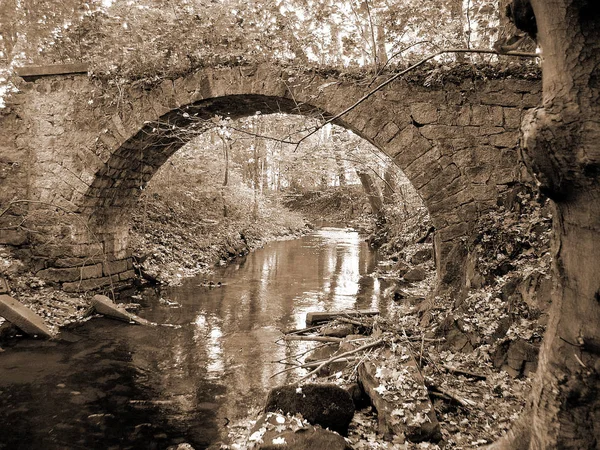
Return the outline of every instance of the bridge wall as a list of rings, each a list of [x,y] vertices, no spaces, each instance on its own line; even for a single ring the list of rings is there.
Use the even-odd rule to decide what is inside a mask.
[[[29,258],[42,277],[62,284],[66,290],[88,289],[132,276],[128,237],[128,216],[142,189],[161,165],[186,142],[180,133],[173,135],[171,126],[194,128],[215,114],[233,117],[280,112],[331,117],[354,103],[385,78],[373,81],[304,73],[289,73],[276,66],[206,69],[189,76],[150,87],[139,84],[103,90],[82,74],[62,74],[23,81],[8,107],[0,113],[0,201],[3,209],[13,201],[26,200],[30,202],[14,203],[1,218],[0,243],[18,246],[23,259]],[[394,159],[420,193],[435,225],[436,260],[442,281],[450,284],[462,276],[467,242],[477,217],[497,205],[498,199],[525,177],[518,159],[519,126],[524,111],[539,104],[541,87],[539,81],[507,79],[503,80],[472,80],[432,87],[398,80],[371,96],[336,122],[362,136]],[[23,215],[27,214],[27,227],[20,226]]]

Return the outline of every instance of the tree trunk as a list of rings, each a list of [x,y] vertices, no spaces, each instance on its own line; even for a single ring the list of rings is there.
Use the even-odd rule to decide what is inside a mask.
[[[377,56],[378,60],[377,63],[380,68],[384,66],[388,63],[388,58],[386,46],[386,34],[384,26],[382,24],[378,24],[376,28],[377,32]]]
[[[391,205],[395,203],[394,196],[397,188],[396,184],[393,170],[391,165],[386,168],[384,175],[383,198],[383,202],[387,205]]]
[[[346,174],[346,169],[344,166],[340,153],[337,150],[335,153],[335,158],[337,171],[337,175],[340,187],[344,187],[347,185]]]
[[[463,0],[451,0],[450,6],[451,22],[453,25],[454,30],[453,31],[455,36],[456,42],[455,46],[459,48],[468,48],[467,41],[465,38],[464,25],[463,4]],[[465,59],[465,55],[460,53],[456,54],[457,62],[463,62]]]
[[[222,141],[224,156],[224,169],[223,186],[228,186],[229,180],[229,164],[231,145],[228,141],[226,137],[219,135]]]
[[[555,203],[553,227],[552,307],[530,402],[523,416],[510,434],[490,448],[497,449],[596,449],[600,446],[600,144],[600,6],[596,2],[580,0],[531,0],[537,22],[538,40],[543,56],[543,105],[528,115],[523,124],[525,162],[541,184],[541,188]]]
[[[357,170],[357,174],[360,180],[362,186],[366,194],[373,213],[376,217],[377,221],[383,223],[385,222],[385,218],[383,210],[383,204],[380,192],[371,175],[363,171]]]

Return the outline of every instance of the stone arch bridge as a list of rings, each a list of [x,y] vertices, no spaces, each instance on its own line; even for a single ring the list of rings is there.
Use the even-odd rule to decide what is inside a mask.
[[[174,80],[169,79],[150,87],[137,83],[116,89],[103,89],[90,78],[81,65],[22,68],[19,92],[11,96],[5,109],[0,110],[0,208],[0,243],[16,246],[17,255],[31,263],[40,277],[62,284],[63,290],[74,291],[94,288],[133,276],[128,239],[128,214],[135,205],[140,190],[166,160],[186,142],[168,131],[172,124],[182,128],[196,126],[195,118],[209,119],[216,114],[236,118],[261,113],[321,114],[330,118],[350,106],[386,78],[368,81],[311,72],[295,73],[268,64],[249,67],[207,68]],[[368,140],[397,163],[421,195],[435,225],[435,246],[438,275],[445,284],[464,275],[465,246],[478,216],[491,208],[525,176],[518,158],[519,127],[524,111],[540,103],[540,82],[522,79],[470,80],[431,87],[398,79],[373,95],[335,122]],[[34,231],[19,226],[27,214],[27,223],[37,223]]]

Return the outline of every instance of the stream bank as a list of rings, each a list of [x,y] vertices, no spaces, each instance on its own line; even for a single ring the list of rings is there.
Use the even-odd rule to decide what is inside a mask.
[[[512,203],[482,217],[481,224],[473,242],[472,285],[466,296],[449,298],[427,296],[433,277],[407,285],[405,264],[417,263],[431,248],[426,242],[394,250],[397,259],[390,266],[380,265],[375,278],[393,283],[380,297],[387,296],[401,314],[389,314],[374,328],[375,340],[387,334],[391,346],[404,335],[416,337],[418,344],[413,351],[424,375],[446,448],[474,449],[493,441],[508,428],[523,406],[530,384],[529,377],[535,369],[537,348],[543,334],[546,306],[542,303],[545,278],[550,261],[548,246],[551,216],[545,203],[522,191]],[[389,449],[438,448],[438,444],[428,442],[416,443],[387,440],[372,407],[356,413],[348,435],[354,449],[385,448]],[[256,416],[252,415],[232,422],[229,427],[230,437],[222,444],[227,448],[249,448],[248,438]],[[394,373],[395,365],[405,354],[386,356],[373,353],[369,356],[376,373]],[[327,381],[354,382],[358,366],[349,365],[349,374],[336,369]],[[453,369],[469,373],[485,373],[486,380],[478,380],[461,374]],[[397,384],[376,378],[387,392]],[[402,395],[395,401],[409,404]],[[433,269],[431,259],[423,263]],[[456,397],[464,402],[456,404]]]
[[[134,211],[131,224],[130,243],[133,250],[137,278],[133,283],[137,285],[149,282],[164,285],[179,284],[186,278],[202,273],[209,275],[215,266],[223,266],[235,259],[272,241],[298,238],[310,230],[301,215],[290,211],[273,202],[262,201],[257,218],[238,212],[229,205],[228,217],[223,215],[224,201],[222,197],[189,199],[185,196],[162,196],[156,192],[142,197],[139,208]],[[121,284],[99,291],[71,294],[58,289],[52,283],[35,276],[33,267],[29,267],[16,256],[18,249],[0,245],[0,294],[10,295],[31,309],[43,318],[50,329],[56,334],[60,328],[74,326],[86,320],[89,313],[90,300],[95,293],[104,293],[112,298],[119,298],[121,292],[131,294],[132,284]],[[0,318],[0,340],[16,335],[20,332]]]

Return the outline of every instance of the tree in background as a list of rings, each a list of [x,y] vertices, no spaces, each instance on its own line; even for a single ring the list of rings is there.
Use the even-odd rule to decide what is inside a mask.
[[[445,1],[395,0],[330,0],[315,2],[304,0],[214,0],[210,2],[199,0],[103,0],[68,0],[59,3],[49,0],[39,2],[7,0],[0,5],[0,52],[6,66],[16,63],[57,63],[73,61],[89,61],[96,75],[114,79],[125,78],[130,80],[179,75],[199,67],[275,60],[303,66],[309,64],[341,68],[364,67],[377,71],[388,65],[403,64],[446,47],[490,47],[501,31],[497,2],[492,0]]]

